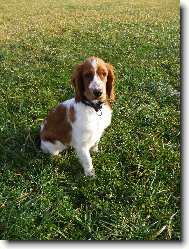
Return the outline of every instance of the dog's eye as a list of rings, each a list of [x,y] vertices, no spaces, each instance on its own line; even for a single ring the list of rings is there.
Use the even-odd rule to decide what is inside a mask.
[[[107,74],[108,73],[104,72],[101,74],[105,77]]]
[[[84,76],[87,80],[88,79],[91,77],[91,74],[89,73],[85,73]]]

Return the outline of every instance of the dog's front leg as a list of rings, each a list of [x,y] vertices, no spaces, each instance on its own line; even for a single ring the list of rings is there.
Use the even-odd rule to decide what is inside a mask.
[[[92,159],[90,155],[89,149],[85,148],[86,149],[82,148],[76,148],[77,156],[79,159],[84,169],[84,171],[85,175],[95,177],[95,171],[92,164]]]

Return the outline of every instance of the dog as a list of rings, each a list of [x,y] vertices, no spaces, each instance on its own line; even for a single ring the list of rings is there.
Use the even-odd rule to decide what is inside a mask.
[[[98,150],[98,144],[104,131],[111,123],[112,111],[110,104],[110,100],[115,100],[114,87],[114,83],[115,79],[113,66],[109,63],[106,63],[101,59],[97,57],[90,57],[81,64],[77,65],[72,77],[71,82],[75,89],[74,98],[68,100],[60,104],[52,111],[48,115],[43,122],[40,133],[41,145],[40,145],[42,152],[57,155],[65,149],[71,146],[75,149],[78,158],[84,169],[85,175],[95,177],[95,172],[90,154],[90,150],[97,152]]]

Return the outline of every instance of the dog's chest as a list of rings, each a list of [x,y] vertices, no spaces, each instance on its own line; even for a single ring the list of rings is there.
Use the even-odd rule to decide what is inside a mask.
[[[103,105],[101,112],[97,113],[90,107],[85,107],[82,111],[78,112],[77,113],[77,118],[73,126],[74,140],[79,140],[92,145],[98,140],[99,140],[103,132],[109,125],[111,121],[111,117],[112,113],[111,109],[107,106]]]

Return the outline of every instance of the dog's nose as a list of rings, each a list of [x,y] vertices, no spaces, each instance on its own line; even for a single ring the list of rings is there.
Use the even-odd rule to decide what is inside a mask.
[[[94,90],[93,93],[96,97],[100,97],[102,95],[102,91],[100,90]]]

